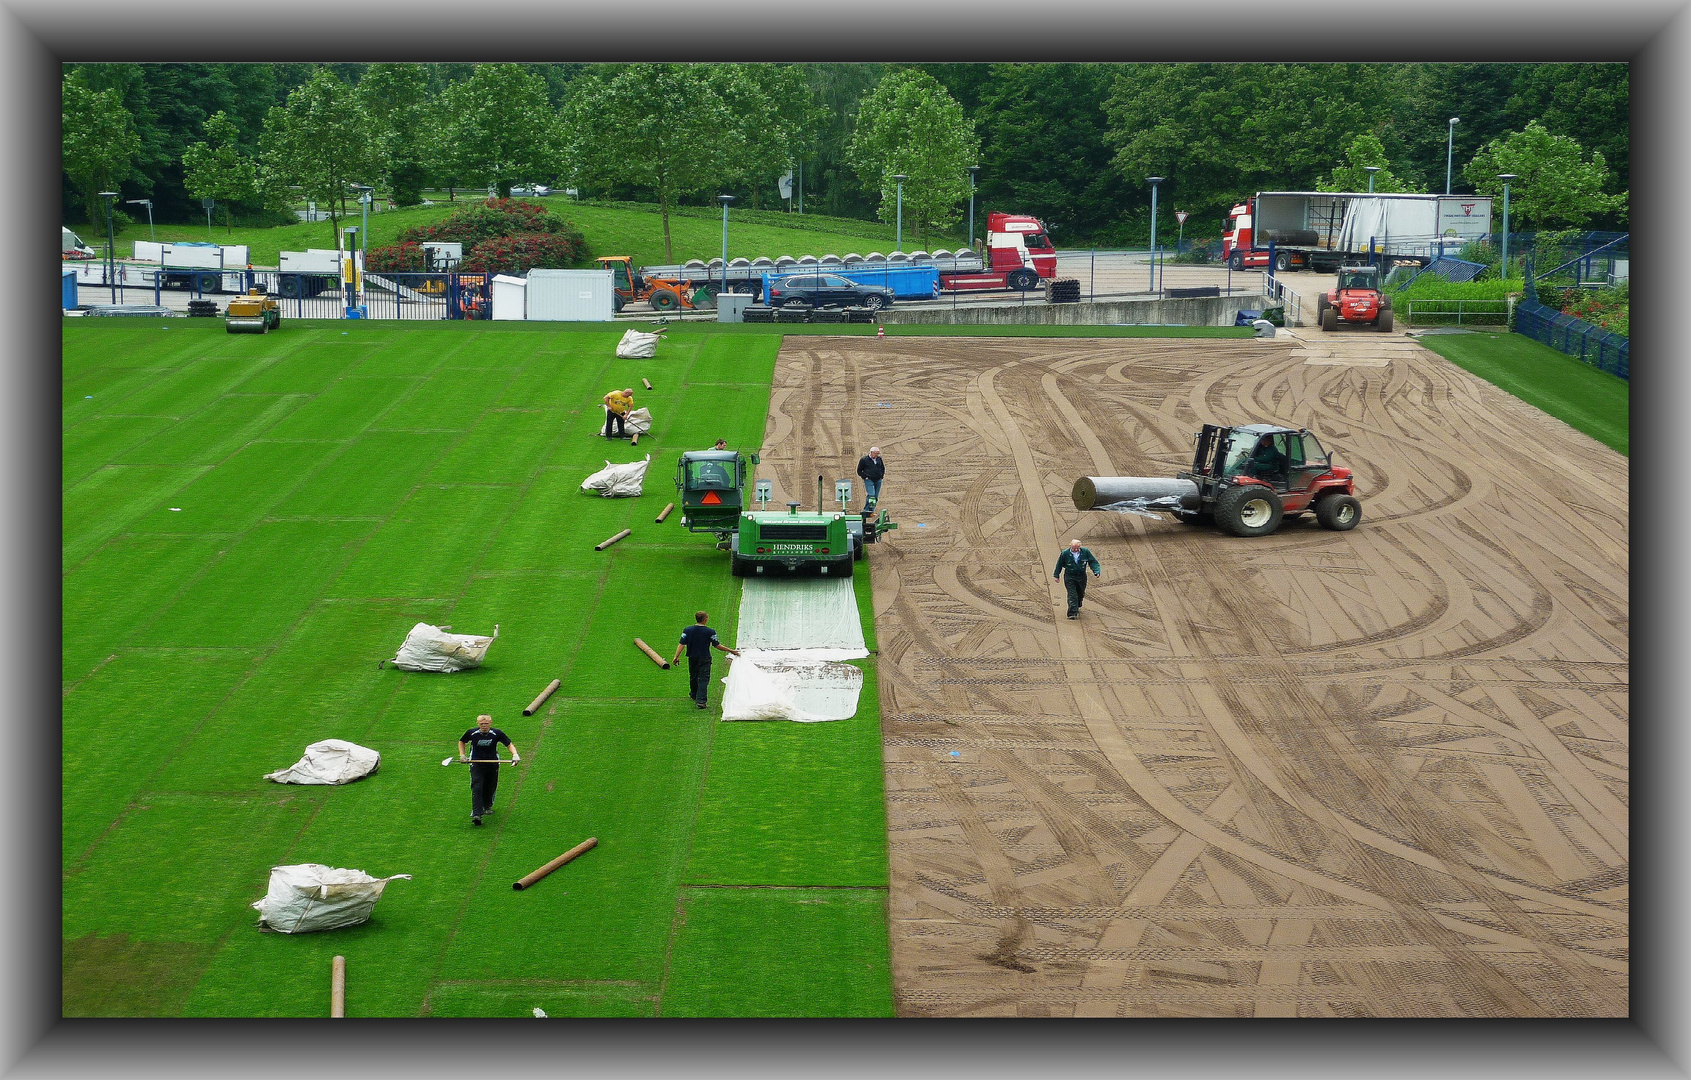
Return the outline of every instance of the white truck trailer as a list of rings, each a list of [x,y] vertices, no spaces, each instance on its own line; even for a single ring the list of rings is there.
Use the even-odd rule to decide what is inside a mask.
[[[1489,196],[1321,192],[1259,192],[1245,202],[1233,207],[1224,223],[1223,257],[1232,269],[1267,268],[1272,257],[1274,270],[1307,269],[1330,273],[1344,263],[1365,260],[1372,254],[1392,260],[1425,264],[1445,253],[1454,255],[1463,244],[1486,237],[1491,231],[1491,200]]]
[[[245,245],[221,245],[199,242],[157,243],[137,240],[134,244],[134,262],[160,274],[162,287],[176,289],[196,289],[202,293],[241,293],[246,291],[246,272],[250,269],[249,248]]]

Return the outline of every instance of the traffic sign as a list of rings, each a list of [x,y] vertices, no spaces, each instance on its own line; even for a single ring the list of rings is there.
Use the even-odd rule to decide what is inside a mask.
[[[1189,216],[1188,212],[1182,211],[1176,211],[1175,215],[1179,224],[1183,225]]]

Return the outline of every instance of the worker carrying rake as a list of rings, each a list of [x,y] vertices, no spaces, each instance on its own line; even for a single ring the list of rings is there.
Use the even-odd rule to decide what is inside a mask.
[[[1072,539],[1068,547],[1060,553],[1052,578],[1062,577],[1066,588],[1068,604],[1067,618],[1077,619],[1083,602],[1087,584],[1086,572],[1089,567],[1095,577],[1101,576],[1101,567],[1095,556],[1076,539]]]
[[[634,402],[634,393],[632,388],[613,390],[605,395],[604,402],[607,413],[604,434],[606,438],[620,438],[626,435],[625,428],[626,418],[633,408]],[[616,431],[613,436],[613,424]]]
[[[502,743],[511,749],[510,762],[520,761],[520,756],[510,738],[502,731],[493,727],[491,715],[483,714],[477,717],[475,727],[465,732],[458,741],[459,760],[469,762],[472,809],[472,825],[481,826],[483,816],[492,812],[499,776],[498,745]]]

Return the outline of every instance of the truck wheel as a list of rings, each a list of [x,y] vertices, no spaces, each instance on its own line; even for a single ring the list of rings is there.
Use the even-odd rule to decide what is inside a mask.
[[[1323,331],[1328,332],[1335,331],[1337,327],[1337,311],[1335,307],[1328,306],[1323,308],[1320,314],[1320,324]]]
[[[300,279],[296,276],[283,276],[279,282],[279,292],[282,297],[291,299],[298,298],[301,292]]]
[[[1020,291],[1030,291],[1038,287],[1039,280],[1037,272],[1026,268],[1022,268],[1009,273],[1006,278],[1006,283],[1009,288]]]
[[[1227,487],[1216,500],[1215,521],[1225,531],[1238,537],[1253,537],[1272,533],[1281,523],[1283,516],[1282,504],[1277,494],[1268,488],[1253,484]]]
[[[1361,520],[1361,504],[1355,497],[1341,493],[1334,493],[1322,497],[1315,503],[1315,516],[1320,527],[1336,531],[1346,531],[1355,527]]]
[[[1376,322],[1377,328],[1380,332],[1392,332],[1394,319],[1392,308],[1389,300],[1384,300],[1381,304]]]
[[[888,305],[885,297],[879,294],[871,294],[864,298],[864,306],[871,311],[879,311]]]
[[[1292,267],[1292,256],[1286,252],[1279,252],[1276,257],[1275,266],[1277,271],[1289,271]]]
[[[1229,255],[1227,264],[1230,270],[1239,271],[1243,269],[1243,258],[1242,253],[1235,251]]]
[[[667,289],[656,289],[649,295],[648,300],[653,309],[660,312],[667,312],[672,311],[679,307],[680,300],[676,293]]]

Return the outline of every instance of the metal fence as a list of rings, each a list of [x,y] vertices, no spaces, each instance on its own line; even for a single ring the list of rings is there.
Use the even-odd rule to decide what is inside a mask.
[[[1492,326],[1503,328],[1508,327],[1510,302],[1505,300],[1435,300],[1411,299],[1405,302],[1408,328],[1434,326]]]
[[[1533,300],[1523,299],[1514,307],[1514,331],[1625,380],[1629,381],[1629,340]]]

